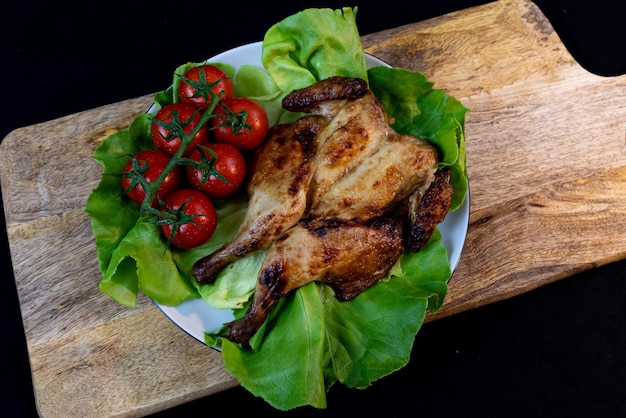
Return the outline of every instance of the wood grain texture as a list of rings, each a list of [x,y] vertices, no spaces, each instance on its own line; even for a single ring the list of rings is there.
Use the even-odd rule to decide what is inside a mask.
[[[504,0],[441,17],[420,24],[401,27],[385,33],[365,36],[363,40],[366,51],[393,65],[423,72],[435,85],[461,100],[470,110],[466,125],[468,145],[467,151],[468,169],[472,191],[472,210],[481,209],[535,192],[550,183],[570,181],[589,176],[606,169],[620,167],[626,164],[625,132],[626,82],[625,77],[605,78],[591,74],[578,65],[565,48],[549,23],[534,4],[526,1]]]
[[[589,268],[626,257],[626,77],[602,78],[586,72],[570,56],[543,15],[528,0],[503,0],[363,37],[366,51],[394,65],[420,71],[442,88],[462,101],[471,111],[467,119],[467,153],[471,192],[470,222],[466,244],[443,308],[428,321],[508,298]],[[89,219],[84,210],[87,197],[99,180],[102,168],[92,158],[94,149],[107,134],[127,126],[137,113],[147,110],[153,98],[145,96],[13,131],[0,144],[0,176],[10,247],[30,357],[38,409],[43,417],[139,416],[170,407],[238,384],[225,370],[219,355],[178,330],[146,297],[140,297],[137,309],[120,307],[98,291],[99,272]]]
[[[470,224],[464,252],[460,263],[452,278],[444,306],[435,315],[430,315],[429,320],[457,313],[511,297],[588,269],[626,258],[626,166],[599,173],[593,176],[563,183],[557,182],[543,186],[541,191],[481,209],[473,210],[470,216]]]

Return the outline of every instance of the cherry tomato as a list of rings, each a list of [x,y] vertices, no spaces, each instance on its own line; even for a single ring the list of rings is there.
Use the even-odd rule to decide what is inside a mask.
[[[213,118],[211,121],[215,141],[230,144],[241,150],[250,150],[255,148],[261,144],[265,138],[268,130],[268,117],[264,109],[259,103],[252,99],[243,97],[239,97],[221,101],[225,107],[231,111],[229,112],[220,105],[217,106],[214,113],[221,115],[236,115],[239,122],[224,118]]]
[[[212,166],[205,177],[206,181],[203,184],[203,171],[191,167],[187,167],[187,177],[192,187],[199,190],[213,198],[223,198],[234,195],[240,188],[245,180],[246,172],[246,163],[240,151],[232,145],[223,143],[212,143],[203,147],[199,147],[191,154],[190,159],[198,161],[203,161],[202,154],[206,163]],[[223,177],[223,180],[216,176],[215,172]],[[205,150],[205,148],[212,150],[214,155],[209,151]]]
[[[135,154],[134,158],[128,161],[123,169],[123,173],[131,173],[134,164],[139,172],[137,176],[142,175],[148,183],[152,183],[157,180],[166,167],[170,160],[169,156],[157,150],[143,150]],[[183,173],[180,167],[176,166],[165,178],[161,184],[157,193],[158,197],[162,199],[179,187],[183,178]],[[123,188],[131,200],[141,205],[146,197],[146,193],[141,185],[137,182],[128,177],[121,177],[121,183]],[[158,201],[156,195],[151,206],[156,206]]]
[[[206,108],[212,103],[212,97],[209,89],[216,95],[224,92],[223,99],[228,99],[234,97],[234,85],[231,79],[219,68],[208,64],[193,67],[186,72],[181,79],[179,86],[179,92],[178,94],[180,102],[187,103],[199,108]]]
[[[189,104],[183,103],[176,103],[163,106],[154,117],[151,126],[151,136],[154,143],[157,148],[170,156],[174,155],[181,145],[183,134],[190,134],[198,124],[202,116],[202,111]],[[208,124],[201,127],[184,152],[182,156],[188,156],[193,150],[196,144],[203,144],[209,141],[209,135]]]
[[[165,208],[169,208],[170,211],[177,211],[184,205],[182,210],[183,216],[187,219],[181,219],[181,223],[170,224],[172,223],[162,224],[160,227],[163,234],[175,246],[182,249],[189,249],[194,248],[203,244],[211,237],[215,230],[217,225],[217,213],[210,199],[205,195],[197,190],[189,189],[180,189],[168,195],[163,201]],[[172,237],[173,227],[177,227]]]

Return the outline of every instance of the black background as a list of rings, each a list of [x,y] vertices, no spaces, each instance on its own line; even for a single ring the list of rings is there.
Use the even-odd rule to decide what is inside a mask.
[[[282,414],[238,387],[158,413],[159,417],[269,415],[284,416],[354,416],[505,417],[531,417],[626,416],[626,261],[594,269],[506,301],[426,324],[418,334],[409,366],[362,391],[333,386],[328,396],[329,408],[321,411],[304,408]],[[183,62],[201,60],[231,47],[262,39],[265,30],[275,22],[305,7],[359,6],[357,21],[363,35],[487,2],[474,0],[399,0],[338,2],[274,1],[263,5],[257,1],[159,1],[57,2],[4,0],[0,6],[0,37],[1,49],[0,139],[14,129],[161,90],[169,84],[171,70]],[[536,1],[576,60],[587,70],[607,77],[626,73],[626,3],[611,0],[540,0]],[[2,268],[0,286],[0,336],[3,349],[0,359],[0,415],[9,417],[36,416],[36,412],[24,335],[6,237],[6,227],[2,217]]]

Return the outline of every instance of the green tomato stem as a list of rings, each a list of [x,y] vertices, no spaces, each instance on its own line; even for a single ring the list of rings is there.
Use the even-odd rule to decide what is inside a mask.
[[[140,209],[140,215],[143,216],[148,215],[153,212],[149,210],[154,197],[159,189],[160,186],[164,180],[180,161],[184,152],[200,129],[212,118],[218,116],[213,113],[217,105],[225,93],[223,91],[218,95],[213,95],[211,103],[202,115],[198,123],[189,134],[182,133],[181,138],[181,144],[177,151],[171,158],[169,162],[157,180],[151,183],[148,191]]]

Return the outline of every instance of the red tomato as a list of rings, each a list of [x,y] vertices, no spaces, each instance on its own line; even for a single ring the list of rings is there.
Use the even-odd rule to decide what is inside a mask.
[[[265,138],[268,130],[268,117],[263,107],[257,102],[252,99],[243,97],[239,97],[222,101],[223,105],[229,110],[225,110],[221,105],[216,108],[214,114],[229,115],[229,118],[213,118],[211,121],[215,141],[230,144],[241,150],[250,150],[255,148],[261,144]]]
[[[137,180],[137,177],[142,176],[148,183],[152,183],[157,180],[166,167],[170,160],[169,156],[157,150],[144,150],[138,152],[133,158],[127,162],[122,173],[130,173],[135,170],[135,178],[127,177],[122,177],[121,182],[123,189],[131,199],[141,206],[147,194]],[[183,177],[183,173],[180,167],[175,166],[173,170],[167,175],[161,184],[157,193],[161,199],[165,198],[168,194],[179,188]],[[157,206],[157,197],[155,196],[151,206]]]
[[[217,213],[210,199],[205,195],[197,190],[189,189],[180,189],[168,195],[164,200],[164,205],[167,211],[181,211],[181,217],[175,223],[168,223],[159,225],[164,236],[175,246],[182,249],[189,249],[194,248],[203,244],[211,237],[215,230],[217,225]],[[172,236],[172,230],[176,228],[174,233]],[[182,205],[186,206],[181,210]]]
[[[157,113],[154,117],[151,126],[151,137],[156,147],[172,157],[180,147],[183,134],[190,134],[198,124],[202,116],[202,111],[189,104],[183,103],[167,104],[161,109]],[[209,132],[207,124],[201,127],[184,152],[183,156],[188,156],[193,150],[196,144],[203,144],[209,141]]]
[[[217,67],[207,64],[199,66],[193,67],[186,72],[181,79],[179,86],[179,91],[178,95],[181,102],[190,104],[197,107],[206,109],[212,103],[212,96],[210,90],[216,95],[224,92],[223,100],[234,97],[234,84],[227,74]]]
[[[238,191],[245,180],[246,172],[246,164],[244,158],[237,148],[229,144],[219,143],[212,143],[203,147],[199,147],[191,154],[190,159],[198,161],[205,161],[209,167],[205,170],[204,183],[203,180],[203,171],[192,167],[187,167],[187,177],[192,187],[199,190],[213,198],[224,198],[232,195]],[[214,156],[204,148],[212,150],[215,154]],[[224,178],[222,179],[216,176],[216,172]]]

